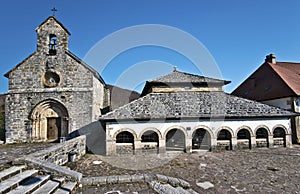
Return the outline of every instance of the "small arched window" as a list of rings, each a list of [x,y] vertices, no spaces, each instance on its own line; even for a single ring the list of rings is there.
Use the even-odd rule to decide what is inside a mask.
[[[56,35],[52,34],[49,36],[49,55],[56,55],[57,45],[57,39]]]

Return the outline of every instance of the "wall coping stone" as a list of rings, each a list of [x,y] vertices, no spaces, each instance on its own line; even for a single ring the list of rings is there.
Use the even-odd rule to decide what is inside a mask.
[[[165,184],[157,181],[153,181],[149,183],[150,187],[159,194],[191,194],[191,192],[186,190],[179,186],[180,187],[174,187],[169,184]]]
[[[177,178],[167,176],[159,174],[135,174],[131,175],[122,175],[108,176],[92,177],[82,178],[81,180],[81,184],[86,185],[93,186],[109,184],[127,183],[131,183],[144,182],[149,183],[154,181],[167,183],[174,187],[190,188],[191,187],[189,183],[184,180]]]
[[[86,136],[84,135],[77,137],[73,139],[71,139],[67,141],[57,144],[43,150],[38,151],[33,153],[27,156],[30,157],[36,157],[46,154],[50,152],[53,152],[59,149],[64,146],[72,143],[77,141],[81,139],[86,139]]]
[[[82,179],[82,173],[77,172],[69,169],[63,166],[47,161],[42,157],[41,156],[49,154],[58,152],[61,149],[71,144],[78,142],[84,141],[85,144],[86,140],[86,136],[83,135],[69,140],[68,141],[57,144],[43,150],[38,151],[23,157],[17,159],[13,162],[14,164],[25,163],[29,166],[30,166],[41,169],[48,172],[53,173],[64,176],[72,180],[79,181]],[[85,150],[83,152],[78,154],[85,154]],[[69,150],[69,152],[75,151],[75,149],[73,150]]]
[[[72,179],[70,180],[80,181],[82,178],[82,173],[80,173],[76,171],[71,170],[65,167],[54,164],[49,162],[32,157],[28,157],[24,158],[24,160],[27,164],[29,166],[33,167],[37,167],[43,170],[43,171],[47,171],[52,173],[54,172],[58,174],[58,175],[67,176],[65,177]]]

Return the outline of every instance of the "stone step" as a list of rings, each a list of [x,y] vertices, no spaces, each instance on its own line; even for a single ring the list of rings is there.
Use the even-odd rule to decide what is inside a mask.
[[[13,166],[0,172],[0,182],[3,181],[3,180],[13,176],[19,173],[23,170],[24,170],[26,166],[24,165],[20,166]]]
[[[67,182],[65,183],[58,189],[53,193],[55,194],[68,194],[72,192],[75,188],[77,184],[76,182]]]
[[[22,172],[11,177],[5,180],[0,183],[0,193],[5,193],[3,192],[8,191],[15,188],[19,185],[19,183],[25,179],[30,177],[38,173],[38,170],[27,170],[23,172]]]
[[[54,192],[60,185],[61,183],[57,181],[52,180],[48,180],[47,182],[31,194],[50,194]]]
[[[15,189],[7,193],[10,194],[25,194],[30,193],[41,186],[42,185],[48,180],[50,179],[50,175],[43,175],[39,176],[31,177],[24,181]]]

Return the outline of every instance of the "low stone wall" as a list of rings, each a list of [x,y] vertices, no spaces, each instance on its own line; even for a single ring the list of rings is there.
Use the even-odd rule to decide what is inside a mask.
[[[274,143],[274,147],[284,147],[285,145],[284,138],[275,138],[273,139]]]
[[[237,142],[237,149],[249,149],[250,147],[249,140],[247,139],[238,139]]]
[[[86,151],[86,136],[79,136],[79,137],[60,143],[40,151],[34,153],[29,156],[34,157],[47,162],[53,163],[57,165],[63,165],[67,163],[69,161],[70,153],[76,154],[76,158],[80,158],[81,156],[85,155]]]
[[[257,148],[268,147],[268,139],[266,138],[262,138],[260,139],[256,139],[256,146]]]
[[[77,181],[80,181],[82,177],[81,173],[71,170],[61,165],[65,164],[69,161],[70,153],[76,154],[76,160],[82,156],[86,153],[86,136],[80,136],[75,138],[55,145],[51,147],[45,149],[23,157],[18,159],[14,161],[15,164],[20,163],[25,163],[30,166],[34,168],[38,168],[44,171],[59,175],[64,176],[69,179]]]
[[[230,144],[231,144],[230,140],[217,140],[217,144],[214,149],[217,150],[230,150]]]

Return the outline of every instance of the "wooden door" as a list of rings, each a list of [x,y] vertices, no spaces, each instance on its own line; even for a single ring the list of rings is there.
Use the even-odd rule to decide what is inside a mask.
[[[61,119],[59,118],[47,118],[47,139],[50,140],[56,140],[58,139],[60,135],[59,136],[61,129]]]

